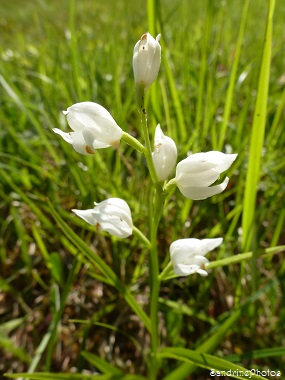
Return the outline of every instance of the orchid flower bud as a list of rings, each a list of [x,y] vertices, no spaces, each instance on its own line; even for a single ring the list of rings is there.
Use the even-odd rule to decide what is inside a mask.
[[[228,169],[236,158],[238,154],[226,154],[216,151],[212,151],[204,153],[199,153],[191,155],[177,164],[176,171],[176,176],[175,178],[176,184],[183,195],[188,198],[195,200],[202,200],[224,191],[227,186],[229,179],[227,176],[221,184],[209,187],[218,179],[221,173]]]
[[[111,146],[117,146],[119,143],[123,133],[122,129],[118,126],[112,116],[105,108],[98,104],[91,102],[81,102],[73,105],[63,112],[67,119],[69,125],[74,132],[64,132],[57,128],[54,128],[53,131],[61,136],[64,140],[73,145],[73,148],[79,153],[86,155],[95,153],[96,149],[105,148]]]
[[[204,267],[209,263],[208,259],[204,257],[208,252],[213,250],[221,244],[223,240],[222,238],[208,239],[202,239],[202,240],[191,238],[187,239],[182,239],[174,241],[170,246],[170,254],[171,260],[173,265],[174,273],[180,276],[185,276],[190,275],[194,273],[198,273],[202,276],[207,276],[208,274]]]
[[[177,158],[177,149],[174,141],[169,137],[164,135],[161,129],[160,124],[158,124],[155,131],[154,144],[154,152],[152,153],[152,157],[159,181],[163,181],[167,179],[170,173],[171,173],[175,166]]]
[[[99,203],[94,202],[95,206],[93,209],[83,210],[79,210],[75,209],[71,210],[78,216],[88,223],[95,226],[99,227],[99,229],[107,232],[114,236],[121,238],[127,238],[132,234],[133,226],[130,208],[127,203],[123,200],[119,198],[110,198]]]
[[[159,43],[160,37],[160,33],[155,39],[148,33],[144,33],[141,38],[136,44],[134,48],[133,59],[133,66],[135,85],[141,86],[145,89],[149,88],[152,83],[154,82],[157,77],[160,66],[161,58],[161,47]]]

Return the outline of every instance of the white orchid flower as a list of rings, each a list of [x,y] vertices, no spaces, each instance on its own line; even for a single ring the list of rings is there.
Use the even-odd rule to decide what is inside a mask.
[[[94,154],[97,149],[105,148],[111,146],[117,146],[119,143],[123,133],[122,129],[117,124],[109,112],[99,104],[91,102],[81,102],[73,105],[63,112],[66,116],[69,125],[74,132],[64,132],[57,128],[54,128],[53,131],[61,136],[66,141],[73,146],[73,147],[77,152],[85,155]]]
[[[93,209],[84,210],[80,210],[74,209],[72,210],[76,215],[80,217],[88,223],[95,226],[99,227],[99,229],[107,232],[114,236],[121,238],[127,238],[132,234],[133,226],[130,208],[127,203],[123,200],[119,198],[110,198],[99,203],[94,202],[95,206]]]
[[[134,48],[133,59],[133,63],[134,79],[136,84],[143,87],[145,89],[149,88],[152,83],[154,82],[157,77],[160,66],[161,60],[161,47],[159,43],[160,37],[160,33],[155,39],[148,33],[144,33],[141,38],[136,44]]]
[[[208,252],[213,250],[221,244],[223,240],[222,238],[208,239],[202,239],[202,240],[191,238],[186,239],[180,239],[173,242],[170,246],[170,254],[171,260],[173,265],[174,273],[180,276],[187,276],[196,273],[200,274],[202,276],[207,276],[208,274],[205,268],[206,264],[209,263],[208,259],[204,257]]]
[[[227,176],[221,184],[209,187],[219,178],[221,173],[228,169],[236,158],[238,154],[226,154],[216,151],[209,151],[211,152],[192,154],[177,164],[176,171],[176,176],[175,178],[176,184],[183,195],[188,198],[195,200],[202,200],[224,191],[228,183],[229,179]]]
[[[161,129],[160,124],[158,124],[155,131],[154,144],[154,152],[152,153],[152,157],[159,181],[163,181],[167,179],[170,173],[171,173],[175,166],[177,158],[177,148],[175,142],[169,137],[164,135]]]

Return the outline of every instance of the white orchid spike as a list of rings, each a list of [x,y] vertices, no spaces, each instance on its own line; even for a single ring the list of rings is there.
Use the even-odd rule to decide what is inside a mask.
[[[195,200],[202,200],[224,191],[228,183],[229,179],[227,176],[221,184],[209,187],[219,178],[221,173],[228,169],[236,158],[238,154],[226,154],[216,151],[211,151],[204,153],[199,153],[191,155],[177,164],[176,171],[176,176],[175,178],[176,184],[183,195],[188,198]]]
[[[132,234],[133,226],[130,208],[127,203],[123,200],[119,198],[110,198],[99,203],[95,203],[95,207],[92,209],[84,210],[80,210],[74,209],[72,210],[76,215],[80,217],[88,223],[92,225],[97,226],[102,230],[108,232],[112,235],[121,238],[127,238]]]
[[[182,239],[174,241],[170,246],[170,254],[171,260],[173,265],[174,273],[180,276],[185,276],[197,273],[203,276],[209,275],[205,269],[206,264],[209,263],[208,259],[204,257],[208,252],[213,250],[221,244],[223,240],[222,238],[208,239],[202,239],[202,240],[191,238],[186,239]]]
[[[97,149],[105,148],[111,146],[117,146],[119,143],[123,133],[122,129],[117,124],[109,112],[99,104],[91,102],[81,102],[73,105],[63,112],[66,116],[69,125],[74,132],[64,132],[57,128],[54,128],[53,131],[61,136],[66,141],[73,146],[73,147],[77,152],[85,155],[94,154]]]
[[[164,135],[161,129],[160,124],[158,124],[155,131],[154,144],[154,152],[152,153],[152,157],[159,181],[163,181],[167,179],[170,174],[173,170],[175,166],[177,158],[177,148],[175,142],[169,137]]]

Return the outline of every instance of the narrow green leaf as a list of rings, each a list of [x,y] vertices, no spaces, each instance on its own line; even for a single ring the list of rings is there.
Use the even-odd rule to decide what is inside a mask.
[[[6,336],[6,334],[0,333],[0,347],[2,350],[11,354],[15,357],[19,359],[23,362],[25,363],[29,363],[31,362],[31,358],[28,354],[24,348],[19,347],[15,346],[14,342],[13,341],[10,337]]]
[[[121,375],[122,373],[122,371],[108,363],[108,362],[96,355],[83,351],[82,353],[81,351],[81,356],[84,358],[90,363],[97,369],[103,373],[106,374]]]
[[[27,373],[17,373],[13,374],[7,373],[3,375],[9,378],[23,378],[33,380],[110,380],[114,378],[113,375],[106,374],[102,375],[96,375],[74,374],[62,374],[46,372],[41,372],[43,373],[35,373],[31,374]],[[118,377],[115,378],[118,379]]]
[[[240,28],[235,51],[234,59],[230,76],[230,80],[227,92],[224,110],[223,115],[223,119],[221,127],[219,141],[217,150],[222,150],[224,143],[226,135],[227,127],[229,123],[230,114],[235,90],[234,85],[235,87],[238,66],[239,62],[244,34],[247,17],[250,0],[245,0],[241,19]]]
[[[219,267],[233,264],[241,262],[245,260],[247,260],[253,257],[259,257],[267,255],[272,255],[285,251],[285,246],[276,246],[278,247],[274,247],[263,249],[259,249],[253,252],[248,252],[240,254],[235,255],[227,258],[211,262],[207,267],[207,269],[211,269]]]
[[[238,355],[236,355],[238,354],[225,356],[225,359],[232,362],[240,362],[246,359],[252,360],[253,359],[266,358],[280,356],[284,356],[285,354],[285,347],[275,347],[273,348],[269,348],[258,350],[254,350],[250,352]]]
[[[15,373],[11,374],[9,373],[5,373],[4,376],[10,378],[16,378],[16,379],[25,377],[26,379],[35,380],[122,380],[145,380],[145,377],[138,375],[130,375],[120,374],[122,375],[104,374],[100,375],[96,374],[92,375],[88,374],[83,374],[79,373],[73,374],[67,373],[63,374],[57,373],[43,372],[41,373],[35,373],[31,374],[27,373]]]
[[[215,356],[206,353],[202,353],[195,351],[183,348],[173,347],[165,347],[159,352],[158,357],[161,358],[171,358],[184,361],[190,362],[194,364],[199,367],[209,369],[213,373],[219,371],[225,376],[227,375],[233,378],[244,380],[245,376],[249,376],[251,374],[251,379],[261,379],[265,380],[267,378],[256,375],[250,373],[250,371],[240,366]],[[175,378],[178,379],[178,377]]]
[[[19,326],[24,322],[24,318],[16,318],[11,320],[10,320],[1,324],[0,327],[0,334],[6,335],[10,333],[13,330]]]
[[[62,264],[62,260],[58,253],[57,252],[53,252],[49,257],[49,261],[51,274],[54,279],[57,283],[61,285],[64,281],[63,271]]]
[[[256,205],[256,197],[258,189],[258,184],[260,176],[261,155],[263,146],[266,122],[267,112],[268,89],[269,85],[272,42],[272,29],[275,0],[270,0],[269,4],[266,31],[263,49],[263,53],[258,85],[256,102],[253,121],[249,154],[249,159],[246,179],[243,209],[242,225],[243,235],[243,249],[248,251],[251,246],[253,236],[254,220]]]
[[[171,98],[174,110],[175,110],[177,123],[177,127],[176,127],[178,132],[176,136],[172,136],[178,141],[180,140],[185,142],[187,135],[185,124],[184,115],[182,108],[179,92],[177,89],[174,76],[169,64],[170,56],[169,51],[167,55],[166,51],[162,56],[162,59],[166,73],[168,83],[170,91]],[[163,40],[161,42],[162,47],[166,50],[166,46]]]

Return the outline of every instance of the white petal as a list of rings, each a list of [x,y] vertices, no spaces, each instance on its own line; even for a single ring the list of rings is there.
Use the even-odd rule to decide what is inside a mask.
[[[110,147],[110,144],[102,143],[101,141],[95,140],[93,142],[93,147],[95,150],[105,148]]]
[[[71,132],[70,134],[72,139],[72,143],[73,147],[78,153],[86,155],[94,154],[95,152],[93,145],[92,139],[89,135],[89,139],[86,139],[89,141],[89,145],[88,142],[87,144],[82,132],[78,131],[79,132]]]
[[[155,147],[161,145],[163,142],[164,135],[161,128],[160,124],[157,124],[157,126],[155,130],[154,145]]]
[[[73,212],[78,216],[88,223],[92,225],[96,225],[96,219],[94,218],[93,211],[94,211],[93,209],[83,210],[72,209]]]
[[[205,172],[205,176],[209,170],[213,169],[219,173],[221,173],[229,168],[238,155],[236,154],[225,154],[221,152],[215,151],[208,152],[202,152],[190,155],[185,159],[178,163],[176,171],[176,177],[178,182],[182,176],[191,175]]]
[[[195,272],[197,273],[204,277],[208,276],[208,274],[206,270],[200,268]]]
[[[176,182],[182,187],[206,187],[211,185],[212,184],[219,178],[220,174],[216,169],[208,169],[210,170],[199,172],[195,172],[191,173],[183,174],[179,176],[176,175]]]
[[[96,218],[101,229],[105,231],[110,233],[112,235],[121,238],[125,238],[129,237],[132,233],[132,229],[126,221],[117,216],[113,215],[96,214]]]
[[[94,214],[102,230],[109,232],[110,234],[121,238],[125,238],[131,235],[132,233],[133,226],[130,208],[127,203],[123,200],[119,198],[110,198],[97,204],[95,202]]]
[[[64,132],[57,128],[54,128],[53,131],[61,136],[64,140],[70,144],[72,144],[74,149],[79,153],[85,155],[87,155],[95,153],[94,145],[93,143],[94,135],[91,133],[87,131],[84,136],[82,132],[78,131],[79,132]]]
[[[202,269],[197,265],[193,264],[194,265],[189,265],[177,264],[172,266],[175,274],[181,276],[187,276],[196,273],[200,274],[202,276],[207,276],[208,274],[206,270]]]
[[[184,254],[188,256],[194,255],[197,250],[196,248],[199,246],[200,239],[190,238],[188,239],[179,239],[171,243],[170,248],[170,252],[171,258],[178,253],[181,252],[181,254]]]
[[[185,159],[179,162],[177,166],[176,175],[177,178],[181,176],[181,175],[185,175],[189,173],[193,174],[194,173],[199,173],[208,171],[208,170],[217,168],[219,164],[214,161],[211,161],[207,159],[206,153],[201,152],[201,153],[192,154]]]
[[[94,134],[97,140],[108,145],[116,145],[120,140],[122,136],[122,129],[117,125],[115,121],[111,115],[105,108],[100,105],[96,103],[90,102],[84,102],[80,103],[77,103],[68,108],[66,117],[69,124],[71,128],[75,131],[82,131],[87,128],[91,130]]]
[[[170,252],[171,260],[174,255],[177,259],[179,253],[182,260],[187,261],[190,257],[192,261],[194,257],[202,257],[208,252],[216,248],[221,244],[222,244],[223,238],[203,239],[187,238],[185,239],[179,239],[171,243],[170,248]]]
[[[209,263],[209,260],[205,257],[200,255],[194,256],[193,255],[184,251],[175,251],[177,252],[172,252],[171,257],[173,264],[177,264],[190,265],[194,264],[199,266],[200,268],[203,264],[203,266],[208,263]],[[204,252],[207,253],[209,252]]]
[[[112,215],[116,216],[125,221],[126,221],[129,226],[132,227],[132,220],[131,213],[130,209],[128,205],[123,199],[117,198],[110,198],[108,199],[103,201],[99,203],[95,203],[95,209],[94,207],[95,214],[101,213],[104,214]]]
[[[94,225],[98,227],[102,230],[108,232],[112,235],[121,238],[126,238],[132,234],[133,227],[131,213],[128,204],[124,200],[117,198],[111,198],[94,205],[94,209],[84,210],[71,210],[77,215],[83,219],[88,223]]]
[[[190,238],[188,239],[180,239],[173,242],[170,246],[170,255],[173,266],[174,272],[176,274],[183,276],[189,275],[193,273],[198,273],[203,276],[205,276],[208,274],[204,268],[209,263],[208,259],[204,257],[205,254],[219,246],[223,240],[222,238],[210,239],[196,239]]]
[[[173,264],[173,269],[175,274],[181,276],[187,276],[196,273],[198,269],[199,271],[199,266],[195,265],[190,266],[192,265],[177,264]]]
[[[71,144],[72,144],[72,142],[71,133],[68,133],[64,132],[57,128],[54,128],[53,131],[57,134],[58,134],[67,142]]]
[[[133,67],[135,82],[136,83],[143,85],[146,90],[153,82],[156,78],[159,70],[161,59],[161,48],[159,42],[159,35],[155,40],[149,33],[145,33],[141,38],[136,44],[134,48],[133,61]]]
[[[223,241],[223,238],[213,238],[211,239],[201,239],[200,242],[199,247],[196,248],[196,255],[202,255],[203,257],[206,253],[211,251],[221,245]],[[196,257],[198,256],[194,256]]]
[[[159,124],[158,124],[156,128],[155,134],[154,145],[154,151],[152,154],[154,164],[157,174],[159,180],[162,181],[166,180],[167,178],[173,170],[175,166],[177,158],[177,150],[176,145],[172,139],[164,135]]]
[[[189,198],[195,200],[202,200],[212,196],[220,193],[224,191],[227,186],[229,179],[227,176],[224,181],[220,184],[215,186],[207,187],[183,187],[178,184],[180,183],[176,183],[181,193],[187,198]]]
[[[225,154],[221,152],[215,151],[211,151],[205,153],[206,156],[208,161],[214,162],[219,166],[215,169],[218,170],[220,174],[221,173],[228,169],[232,164],[235,160],[237,156],[237,154]]]
[[[110,146],[109,144],[103,143],[100,141],[96,140],[96,136],[93,130],[85,128],[85,129],[82,130],[82,134],[85,140],[87,146],[91,148],[87,150],[94,150],[93,154],[94,153],[96,149],[100,149],[105,148]]]

